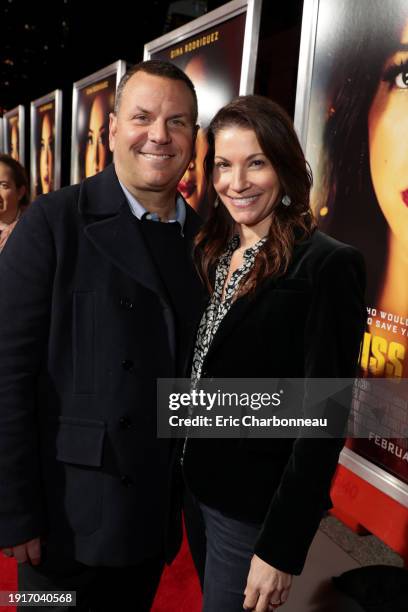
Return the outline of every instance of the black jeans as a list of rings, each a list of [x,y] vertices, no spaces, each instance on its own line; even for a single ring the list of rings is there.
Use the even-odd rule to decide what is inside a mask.
[[[164,566],[163,559],[152,558],[134,566],[122,567],[90,567],[74,561],[65,564],[65,568],[60,568],[57,572],[50,567],[46,559],[38,566],[34,567],[27,563],[20,564],[18,568],[18,585],[19,591],[76,591],[76,607],[65,606],[61,607],[47,606],[35,608],[58,612],[99,612],[110,610],[115,611],[149,612],[151,608]],[[19,607],[18,611],[25,612],[26,607]]]
[[[226,516],[219,511],[199,503],[205,524],[207,543],[207,550],[204,583],[203,612],[241,612],[243,608],[244,594],[254,548],[261,526],[240,521]]]

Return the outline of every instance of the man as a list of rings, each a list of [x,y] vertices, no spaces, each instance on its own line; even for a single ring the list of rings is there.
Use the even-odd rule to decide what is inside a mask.
[[[193,83],[175,66],[156,60],[136,65],[119,83],[114,113],[110,117],[110,147],[114,155],[114,165],[82,183],[39,198],[23,218],[0,258],[0,547],[19,562],[19,590],[76,590],[78,610],[118,609],[149,610],[165,561],[173,559],[180,542],[180,525],[176,516],[172,478],[175,457],[172,442],[156,438],[156,378],[182,375],[202,302],[201,289],[191,261],[191,241],[199,226],[199,219],[175,190],[191,158],[196,131],[197,103]]]

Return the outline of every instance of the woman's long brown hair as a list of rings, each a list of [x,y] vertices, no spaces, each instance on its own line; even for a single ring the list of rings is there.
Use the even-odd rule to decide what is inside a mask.
[[[317,225],[310,208],[309,198],[312,181],[311,171],[306,161],[291,120],[284,110],[277,104],[270,100],[261,96],[249,95],[236,98],[217,113],[209,125],[207,134],[209,147],[205,162],[210,211],[208,218],[196,238],[194,254],[197,268],[202,279],[212,293],[214,272],[218,261],[234,231],[234,222],[224,205],[214,206],[216,194],[212,184],[215,149],[215,140],[218,132],[228,127],[236,126],[254,131],[263,152],[270,162],[278,176],[281,187],[281,192],[273,209],[272,220],[267,240],[256,258],[255,264],[242,285],[239,294],[252,292],[265,277],[272,276],[279,276],[285,273],[291,260],[295,242],[299,242],[308,238]],[[290,206],[284,206],[280,199],[287,194],[291,200]]]

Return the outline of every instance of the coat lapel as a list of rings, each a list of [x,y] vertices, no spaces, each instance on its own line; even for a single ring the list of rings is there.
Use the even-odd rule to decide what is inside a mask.
[[[126,201],[117,214],[112,217],[92,222],[85,227],[85,234],[103,256],[107,257],[112,263],[140,284],[157,294],[163,302],[168,303],[167,294],[138,227],[132,218],[132,214]]]
[[[80,184],[79,209],[85,220],[85,234],[99,252],[113,264],[137,282],[155,293],[159,298],[163,308],[163,315],[167,326],[170,349],[174,359],[176,352],[176,338],[174,314],[168,300],[167,292],[161,280],[142,236],[139,228],[132,215],[129,205],[117,179],[113,164],[104,171]]]
[[[239,325],[249,311],[251,311],[256,305],[261,296],[267,291],[273,291],[276,289],[281,288],[283,283],[293,282],[293,276],[297,281],[297,269],[302,256],[307,250],[311,238],[303,242],[295,244],[292,260],[286,274],[278,278],[268,278],[256,289],[255,294],[249,297],[245,295],[238,299],[233,304],[230,309],[221,322],[212,342],[205,359],[209,359],[212,355],[228,336],[234,332],[239,333]]]
[[[261,295],[267,290],[271,289],[275,286],[276,281],[268,278],[256,291],[254,295],[248,297],[245,295],[239,298],[234,302],[229,310],[222,320],[214,337],[206,356],[206,360],[210,358],[217,348],[223,344],[227,337],[233,333],[239,333],[239,326],[241,322],[245,317],[255,306]]]
[[[85,234],[103,256],[107,258],[116,266],[136,281],[159,295],[160,299],[167,303],[167,294],[143,239],[139,228],[134,219],[128,203],[114,171],[114,166],[110,165],[105,171],[85,181],[81,185],[79,200],[79,208],[85,220]]]

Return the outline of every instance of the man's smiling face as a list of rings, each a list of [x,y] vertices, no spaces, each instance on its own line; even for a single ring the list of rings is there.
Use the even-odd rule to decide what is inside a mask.
[[[110,114],[110,148],[114,155],[115,168],[119,178],[132,193],[143,202],[143,192],[150,191],[168,193],[174,191],[192,156],[195,133],[193,96],[186,84],[181,81],[153,75],[140,71],[134,74],[125,85],[117,114]]]

